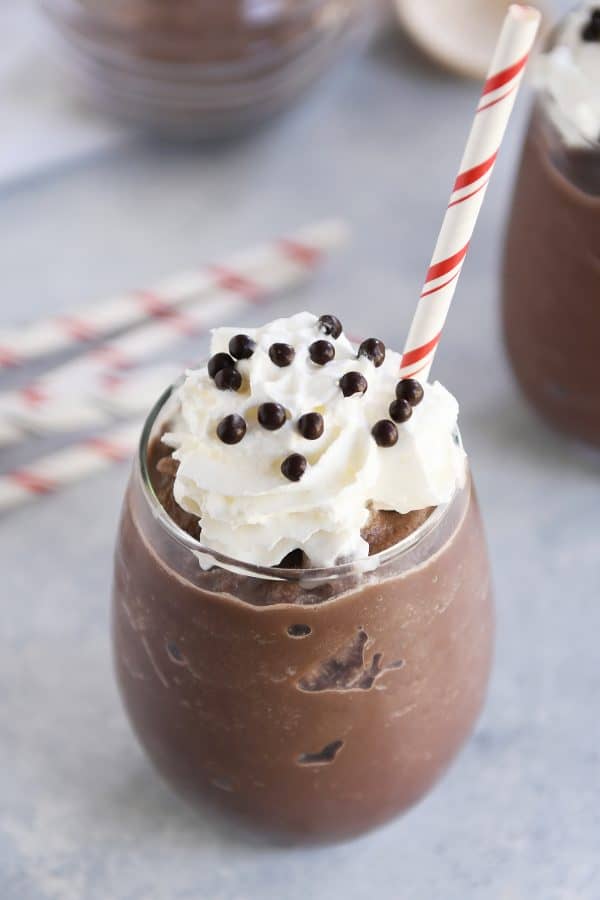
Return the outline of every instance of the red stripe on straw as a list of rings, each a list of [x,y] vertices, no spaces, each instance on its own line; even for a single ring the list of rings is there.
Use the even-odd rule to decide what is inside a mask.
[[[130,451],[116,444],[100,438],[91,438],[85,442],[85,445],[104,458],[114,462],[122,462],[130,459]]]
[[[200,324],[190,317],[182,315],[175,315],[168,319],[168,327],[176,333],[188,337],[195,336],[202,334],[206,331],[206,326]]]
[[[19,365],[20,361],[16,354],[8,348],[4,348],[0,347],[0,368],[11,368]]]
[[[498,154],[497,149],[487,160],[458,175],[454,185],[453,192],[470,186],[480,179],[492,169],[496,161]]]
[[[508,91],[499,97],[494,100],[487,103],[482,106],[478,107],[477,114],[494,106],[498,104],[512,95],[517,89],[518,85],[514,84]]]
[[[434,338],[419,347],[404,353],[401,363],[401,368],[420,362],[428,356],[435,348],[440,341],[442,332],[440,331]]]
[[[218,286],[223,289],[238,294],[251,301],[253,301],[259,297],[261,292],[260,288],[250,280],[232,270],[219,266],[211,266],[211,270],[217,278]]]
[[[38,406],[47,401],[47,395],[43,390],[43,389],[35,385],[30,385],[21,389],[19,392],[20,397],[27,405],[34,406]]]
[[[91,353],[91,358],[95,359],[105,365],[121,369],[132,368],[133,362],[117,349],[110,346],[105,346],[99,348]]]
[[[57,484],[49,479],[43,478],[25,470],[16,470],[7,474],[7,477],[31,493],[42,495],[51,493],[56,490]]]
[[[94,340],[97,336],[97,332],[90,326],[86,323],[73,317],[61,317],[56,320],[58,325],[71,337],[76,340],[86,342]]]
[[[408,379],[413,378],[426,368],[429,363],[425,362],[417,368],[408,373],[402,375],[402,379]]]
[[[164,318],[173,314],[172,306],[165,302],[159,295],[149,291],[138,291],[136,295],[143,311],[153,318]]]
[[[283,252],[293,260],[309,268],[315,266],[322,255],[320,250],[290,239],[283,239],[278,243]]]
[[[485,83],[482,95],[482,97],[500,88],[515,78],[525,67],[528,61],[529,53],[513,64],[495,75],[490,77]]]
[[[116,389],[122,385],[124,381],[124,377],[115,373],[110,372],[106,373],[103,373],[100,380],[104,388],[110,391]]]
[[[449,273],[461,263],[466,258],[469,246],[468,242],[463,248],[453,255],[442,261],[434,264],[429,269],[426,278],[426,284]]]
[[[489,178],[475,190],[459,199],[452,202],[448,204],[448,209],[461,204],[475,196],[487,187],[490,179]]]
[[[456,272],[452,277],[445,282],[434,288],[424,292],[420,295],[422,299],[423,298],[435,294],[443,289],[448,286],[458,278],[460,273]]]

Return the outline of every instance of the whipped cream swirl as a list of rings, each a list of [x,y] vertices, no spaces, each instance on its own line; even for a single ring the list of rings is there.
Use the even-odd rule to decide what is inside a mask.
[[[592,14],[600,10],[598,3],[586,3],[569,14],[556,34],[554,47],[539,59],[536,71],[537,86],[545,91],[550,102],[550,113],[568,147],[585,147],[600,142],[600,29],[596,40]]]
[[[447,503],[465,476],[465,453],[455,440],[458,411],[457,401],[438,383],[425,385],[424,397],[407,422],[397,425],[398,439],[394,447],[379,446],[371,433],[376,422],[388,418],[400,370],[400,355],[387,349],[385,361],[377,368],[369,358],[357,356],[357,348],[343,333],[336,339],[321,332],[318,318],[306,311],[256,329],[220,328],[212,333],[211,355],[228,351],[230,339],[242,331],[256,343],[252,356],[235,364],[243,379],[240,390],[218,390],[206,367],[188,371],[177,395],[179,411],[164,439],[179,464],[174,486],[175,501],[186,511],[200,517],[202,545],[230,557],[260,566],[276,566],[289,552],[302,548],[313,567],[328,567],[342,560],[366,558],[370,549],[360,534],[374,508],[405,513]],[[217,437],[217,425],[232,413],[243,417],[248,428],[242,440],[230,446]],[[257,409],[263,403],[279,403],[286,409],[286,424],[272,432],[258,424]],[[297,429],[300,416],[314,411],[323,415],[324,432],[317,440],[309,440]],[[308,467],[299,481],[292,482],[282,475],[281,463],[291,454],[303,454]],[[361,372],[368,384],[367,392],[345,397],[339,381],[348,372]],[[324,338],[335,346],[335,359],[322,366],[310,359],[309,345]],[[271,346],[282,341],[296,350],[292,364],[282,367],[275,365],[268,352]]]

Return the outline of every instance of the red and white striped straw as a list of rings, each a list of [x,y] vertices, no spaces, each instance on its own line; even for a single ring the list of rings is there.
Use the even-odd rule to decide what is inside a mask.
[[[538,29],[541,18],[540,12],[532,7],[513,4],[509,8],[478,107],[461,164],[411,327],[402,360],[401,377],[419,376],[424,382],[428,377],[478,217]]]
[[[123,295],[111,298],[74,312],[36,322],[24,327],[0,330],[0,369],[16,367],[36,358],[97,340],[109,334],[132,326],[149,318],[162,319],[184,304],[211,293],[224,286],[242,293],[247,289],[254,270],[264,268],[265,260],[272,260],[277,254],[294,260],[306,269],[317,263],[322,253],[342,242],[347,230],[345,224],[337,221],[326,221],[303,229],[289,237],[273,241],[227,258],[216,265],[210,265],[172,277],[149,289],[129,292]]]
[[[304,229],[291,238],[276,241],[234,257],[235,266],[219,267],[212,288],[194,303],[156,318],[132,331],[111,340],[50,371],[25,387],[0,394],[0,426],[16,425],[35,432],[50,432],[97,426],[100,422],[97,404],[87,403],[86,397],[112,401],[116,370],[124,372],[144,361],[152,354],[166,349],[186,337],[201,335],[221,321],[251,304],[261,303],[274,294],[292,288],[310,276],[319,260],[346,240],[347,228],[342,222],[321,222]]]
[[[141,427],[139,423],[129,424],[121,426],[103,435],[85,440],[42,458],[26,466],[9,472],[0,476],[0,513],[21,505],[39,497],[56,493],[69,485],[80,481],[117,463],[126,462],[132,458],[138,441]]]
[[[4,412],[0,419],[0,448],[15,444],[26,439],[29,434],[39,435],[63,433],[86,429],[96,429],[108,426],[113,419],[123,419],[144,414],[169,383],[173,383],[183,369],[183,365],[175,363],[148,366],[108,377],[90,393],[71,395],[65,392],[41,394],[35,403],[33,396],[29,403],[23,402],[15,405],[8,415]]]

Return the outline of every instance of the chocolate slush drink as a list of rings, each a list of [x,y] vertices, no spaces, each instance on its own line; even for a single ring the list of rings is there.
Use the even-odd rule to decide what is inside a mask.
[[[553,426],[600,446],[600,368],[597,361],[600,338],[600,9],[587,6],[571,14],[556,34],[551,48],[541,62],[538,78],[540,89],[527,136],[508,227],[503,280],[503,316],[508,353],[520,386],[535,407]]]
[[[457,432],[457,401],[440,385],[397,380],[401,357],[373,338],[355,348],[334,317],[302,313],[255,330],[219,329],[214,332],[209,364],[187,374],[182,384],[160,401],[148,420],[124,505],[116,556],[113,622],[117,674],[124,702],[138,737],[159,771],[188,802],[212,802],[255,826],[294,840],[323,841],[351,837],[384,822],[417,802],[440,777],[469,734],[483,703],[490,668],[493,622],[488,561],[478,508]]]

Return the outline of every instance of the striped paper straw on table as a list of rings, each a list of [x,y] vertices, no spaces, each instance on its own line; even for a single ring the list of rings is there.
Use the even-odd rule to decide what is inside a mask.
[[[59,433],[91,428],[100,428],[110,423],[111,419],[141,415],[149,409],[168,384],[173,383],[183,369],[183,365],[173,364],[149,366],[106,378],[105,382],[90,393],[76,396],[47,394],[43,402],[34,403],[26,410],[15,409],[13,416],[14,423],[0,421],[0,448],[9,446],[25,439],[30,434],[38,435]]]
[[[68,486],[105,469],[114,464],[130,460],[135,452],[140,433],[141,423],[129,424],[119,426],[103,435],[82,441],[44,457],[26,466],[11,471],[0,476],[0,513],[24,504],[38,497],[55,493]]]
[[[165,350],[185,337],[198,336],[249,305],[263,302],[278,292],[291,289],[311,275],[318,259],[342,244],[347,236],[346,226],[339,222],[327,222],[304,229],[295,236],[237,256],[236,268],[219,268],[219,276],[211,291],[193,304],[169,313],[103,344],[44,375],[25,387],[0,394],[0,424],[13,425],[36,432],[60,431],[98,425],[98,403],[88,403],[90,397],[112,403],[115,399],[115,371],[126,371],[143,362],[154,353]]]
[[[36,358],[97,340],[113,332],[123,330],[152,317],[161,318],[185,304],[222,288],[249,297],[257,290],[269,289],[269,270],[275,268],[278,260],[294,262],[301,270],[309,269],[318,262],[321,255],[340,245],[346,237],[347,229],[344,223],[334,220],[321,222],[302,229],[288,237],[273,241],[227,258],[217,265],[210,265],[168,279],[149,289],[130,292],[95,304],[89,307],[22,327],[0,330],[0,369],[18,366]]]
[[[530,7],[513,4],[509,8],[478,107],[461,164],[405,347],[401,373],[403,377],[419,376],[424,382],[428,377],[478,217],[538,29],[541,17],[539,11]]]
[[[8,421],[0,421],[0,448],[14,443],[22,439],[23,435],[22,429]]]

